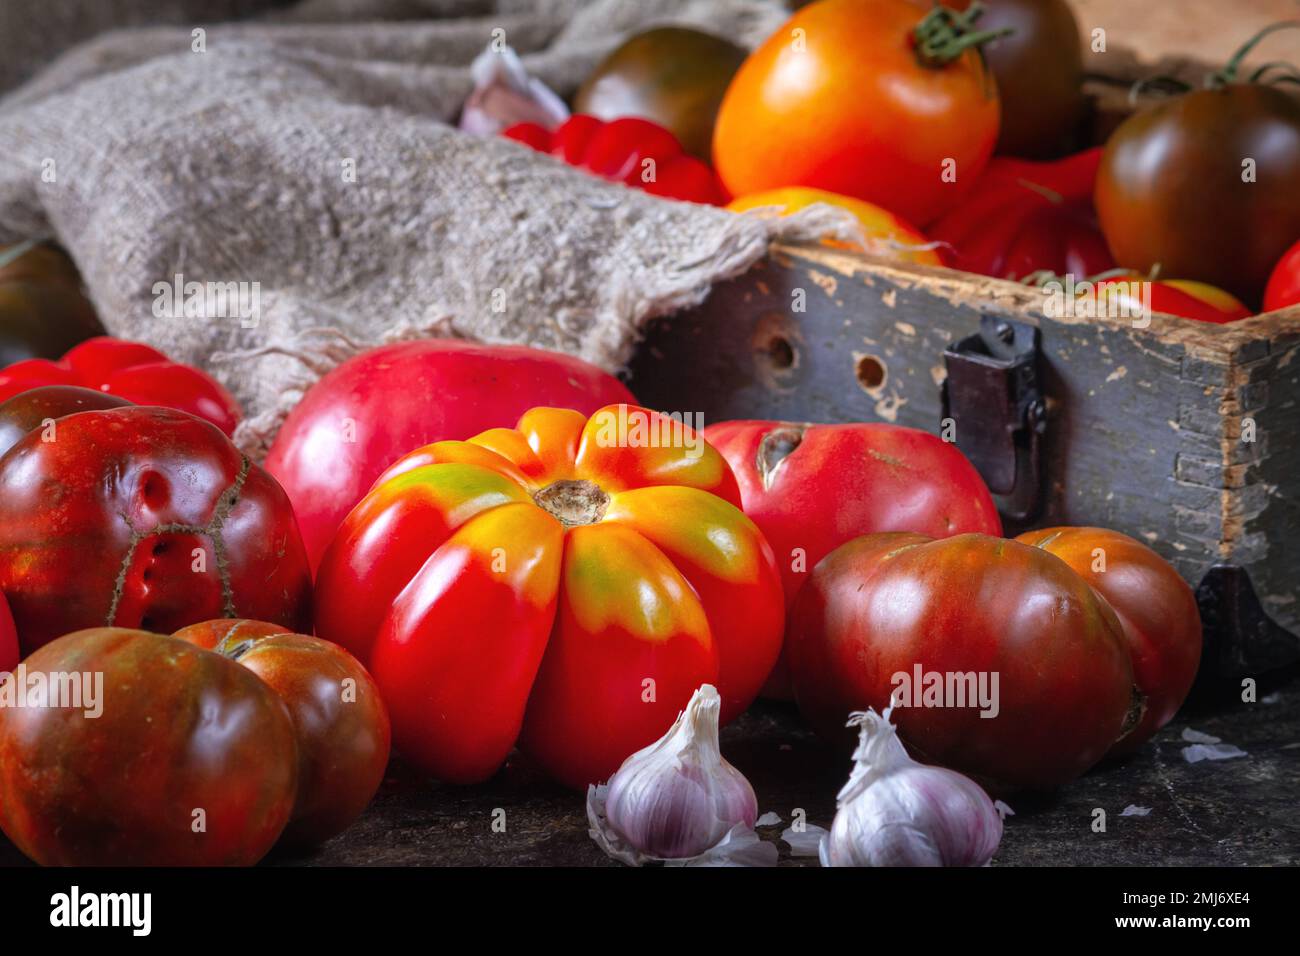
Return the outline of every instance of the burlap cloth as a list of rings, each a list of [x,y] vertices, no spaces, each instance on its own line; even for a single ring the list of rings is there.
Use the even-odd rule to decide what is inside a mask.
[[[231,388],[250,414],[236,438],[253,455],[263,452],[284,414],[323,371],[365,346],[400,338],[444,334],[561,349],[612,370],[627,360],[647,319],[702,301],[713,282],[744,270],[762,255],[775,230],[797,237],[822,230],[825,222],[804,218],[777,223],[653,197],[602,182],[501,138],[473,138],[450,127],[471,86],[468,65],[499,28],[533,74],[567,97],[597,60],[629,33],[655,22],[691,23],[752,45],[778,27],[786,14],[764,0],[543,0],[307,0],[293,5],[253,0],[5,0],[0,6],[0,38],[17,56],[5,62],[0,80],[15,87],[0,102],[0,243],[53,235],[71,251],[107,328],[209,368]],[[172,317],[155,315],[156,285],[181,274],[186,282],[257,282],[261,310],[255,327],[226,316]],[[173,23],[100,32],[119,22]],[[53,59],[57,45],[92,36]],[[196,28],[202,28],[204,52],[194,51]]]

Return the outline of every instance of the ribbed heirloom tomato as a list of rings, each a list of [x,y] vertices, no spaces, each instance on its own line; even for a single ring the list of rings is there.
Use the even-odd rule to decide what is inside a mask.
[[[588,417],[570,409],[534,408],[523,415],[515,429],[494,428],[466,441],[445,441],[419,448],[391,466],[344,522],[322,559],[317,586],[318,635],[348,647],[371,670],[390,710],[395,748],[422,768],[445,780],[468,784],[492,776],[516,744],[558,780],[576,788],[608,777],[629,754],[661,736],[701,683],[713,683],[724,697],[722,720],[735,716],[755,698],[780,650],[784,604],[775,558],[760,531],[741,511],[736,481],[720,454],[678,420],[633,406],[615,404]]]

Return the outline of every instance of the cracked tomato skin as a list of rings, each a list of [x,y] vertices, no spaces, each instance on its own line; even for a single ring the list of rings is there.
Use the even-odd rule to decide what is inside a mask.
[[[1194,592],[1173,567],[1147,545],[1119,532],[1093,527],[1055,527],[1020,534],[1015,540],[1042,549],[1062,559],[1113,607],[1121,622],[1133,665],[1135,685],[1144,698],[1144,712],[1137,726],[1111,749],[1112,756],[1132,752],[1172,719],[1192,688],[1202,653],[1202,624]]]
[[[864,535],[837,548],[818,565],[794,602],[786,644],[796,699],[805,718],[826,740],[848,744],[852,738],[844,725],[849,712],[889,706],[900,674],[986,674],[986,690],[998,673],[997,715],[983,718],[979,706],[897,706],[892,714],[901,738],[919,759],[963,772],[993,790],[1046,789],[1070,782],[1103,758],[1133,720],[1134,676],[1122,627],[1112,608],[1063,561],[1043,549],[987,535],[967,534],[938,540],[912,533]]]
[[[817,425],[771,421],[740,420],[706,426],[705,437],[727,459],[738,482],[745,513],[758,525],[775,552],[788,606],[817,563],[838,546],[859,535],[881,532],[910,531],[937,538],[970,532],[1000,535],[1003,528],[994,502],[978,472],[955,446],[921,430],[876,423]],[[764,696],[787,700],[792,697],[784,655],[764,690]]]
[[[784,605],[774,558],[759,529],[739,510],[739,491],[724,458],[688,430],[673,447],[637,447],[630,430],[620,442],[616,421],[664,423],[659,414],[624,404],[586,415],[570,409],[536,408],[524,413],[515,429],[494,428],[471,439],[428,444],[393,464],[346,519],[320,564],[316,609],[319,635],[349,648],[370,668],[389,706],[396,748],[421,768],[453,783],[471,783],[490,778],[516,744],[556,779],[576,789],[609,777],[627,755],[661,737],[702,682],[714,683],[723,697],[723,721],[740,713],[755,697],[779,653]]]
[[[8,598],[25,655],[60,635],[82,628],[113,625],[169,632],[198,621],[243,615],[282,624],[296,631],[310,631],[310,571],[292,510],[282,489],[210,423],[174,409],[131,406],[73,414],[57,420],[52,442],[39,431],[29,433],[0,458],[0,589]]]
[[[290,817],[297,790],[297,747],[288,710],[274,691],[249,670],[221,656],[165,636],[123,628],[95,628],[68,634],[42,648],[26,660],[27,673],[102,675],[102,713],[92,718],[76,707],[0,707],[0,828],[28,857],[43,865],[142,866],[252,865],[275,844]],[[203,828],[195,828],[197,809],[203,810]]]

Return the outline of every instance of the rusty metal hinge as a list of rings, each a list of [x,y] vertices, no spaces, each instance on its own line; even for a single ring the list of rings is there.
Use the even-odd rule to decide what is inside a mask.
[[[985,314],[981,319],[979,332],[958,340],[943,352],[947,375],[942,387],[943,418],[951,420],[957,447],[970,459],[996,498],[1000,512],[1011,521],[1020,522],[1032,519],[1042,505],[1043,441],[1047,423],[1046,407],[1040,382],[1039,361],[1040,331],[1036,326]]]

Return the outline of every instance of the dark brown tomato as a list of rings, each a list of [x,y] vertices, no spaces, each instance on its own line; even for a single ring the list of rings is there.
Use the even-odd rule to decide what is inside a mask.
[[[252,865],[277,841],[290,816],[296,796],[298,758],[292,722],[283,700],[252,672],[225,658],[169,637],[121,628],[98,628],[70,634],[46,645],[26,660],[26,674],[77,675],[103,675],[96,703],[83,695],[78,706],[0,707],[0,828],[28,857],[43,865],[126,866]]]
[[[710,163],[713,127],[721,100],[731,79],[747,55],[745,49],[727,40],[686,26],[657,27],[631,37],[600,63],[575,95],[574,112],[590,114],[607,121],[630,115],[650,120],[672,131],[688,153]]]
[[[89,301],[82,292],[80,278],[74,263],[60,248],[48,243],[39,243],[23,249],[16,247],[0,248],[0,368],[28,358],[57,359],[75,345],[89,338],[106,334]]]
[[[0,456],[32,430],[45,427],[47,423],[76,412],[121,407],[132,403],[103,392],[75,386],[44,386],[28,390],[0,403]],[[51,441],[57,436],[57,425],[50,435]]]
[[[1001,128],[995,151],[1000,154],[1035,159],[1058,158],[1076,147],[1084,109],[1082,44],[1078,25],[1067,0],[983,0],[985,11],[978,21],[979,30],[1013,29],[1014,33],[993,39],[981,47],[985,60],[996,79],[1002,106]]]
[[[1256,307],[1273,266],[1300,233],[1300,99],[1274,86],[1241,83],[1174,96],[1131,116],[1115,130],[1105,149],[1097,178],[1095,202],[1102,230],[1118,264],[1145,274],[1158,265],[1162,278],[1198,280],[1224,289]]]
[[[1189,693],[1197,672],[1202,648],[1202,625],[1194,592],[1173,567],[1147,545],[1119,532],[1093,527],[1060,527],[1027,532],[1015,540],[1047,551],[1062,559],[1111,605],[1120,619],[1130,652],[1137,688],[1143,696],[1143,717],[1135,728],[1112,748],[1112,754],[1130,753],[1171,720]]]
[[[921,760],[960,770],[996,791],[1061,786],[1098,762],[1136,720],[1132,670],[1122,628],[1113,610],[1063,561],[1040,549],[988,535],[966,534],[938,540],[911,533],[882,533],[855,538],[821,560],[795,599],[785,642],[797,704],[814,729],[830,741],[849,742],[844,723],[851,711],[888,707],[896,691],[921,668],[923,685],[933,675],[963,692],[965,700],[939,697],[938,705],[896,707],[893,717],[901,738]],[[989,700],[978,701],[980,679]]]

